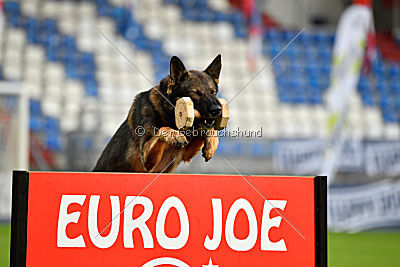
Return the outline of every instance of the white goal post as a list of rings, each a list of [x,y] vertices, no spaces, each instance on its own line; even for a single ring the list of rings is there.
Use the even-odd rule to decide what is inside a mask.
[[[0,221],[8,221],[11,217],[11,187],[12,171],[16,169],[23,170],[27,170],[29,163],[29,97],[23,88],[25,87],[19,82],[10,82],[0,81]]]

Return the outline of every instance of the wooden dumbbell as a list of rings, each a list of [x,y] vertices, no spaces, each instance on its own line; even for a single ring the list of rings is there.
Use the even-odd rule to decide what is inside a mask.
[[[194,109],[193,101],[189,97],[183,97],[178,99],[176,103],[175,110],[175,120],[177,128],[181,130],[185,130],[191,128],[193,125],[195,118],[200,119],[201,115],[198,111]],[[229,109],[227,103],[223,98],[219,98],[221,105],[221,114],[216,118],[215,125],[214,129],[219,130],[226,128],[228,123],[229,117]]]

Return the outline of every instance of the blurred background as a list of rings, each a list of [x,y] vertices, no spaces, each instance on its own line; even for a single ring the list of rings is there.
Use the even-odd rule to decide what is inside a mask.
[[[8,258],[11,182],[12,169],[59,171],[90,171],[110,138],[124,120],[136,94],[149,89],[169,73],[169,61],[172,55],[180,56],[188,69],[204,70],[217,54],[222,54],[222,69],[219,96],[229,101],[230,117],[228,132],[240,131],[240,136],[222,137],[216,155],[206,164],[200,154],[187,166],[182,164],[176,172],[195,173],[237,173],[225,162],[226,157],[241,174],[329,175],[328,221],[331,232],[329,238],[329,262],[335,266],[348,266],[351,261],[357,266],[374,266],[378,263],[388,266],[399,266],[400,238],[400,53],[400,0],[258,0],[36,0],[0,1],[0,221],[7,223],[0,228],[0,266]],[[332,232],[357,232],[371,229],[375,231],[349,235]]]

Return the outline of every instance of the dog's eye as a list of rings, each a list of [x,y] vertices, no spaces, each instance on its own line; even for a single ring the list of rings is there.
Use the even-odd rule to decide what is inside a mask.
[[[196,94],[200,96],[204,95],[203,94],[202,91],[198,90],[194,92],[196,93]]]

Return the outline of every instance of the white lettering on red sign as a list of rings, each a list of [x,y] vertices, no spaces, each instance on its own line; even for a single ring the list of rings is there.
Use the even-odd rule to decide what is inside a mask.
[[[186,243],[188,239],[189,235],[189,221],[186,209],[184,205],[180,199],[173,196],[166,199],[163,203],[158,214],[156,224],[156,234],[157,240],[161,247],[165,249],[177,250],[183,247]],[[168,212],[171,208],[175,208],[177,210],[180,220],[181,225],[181,229],[180,233],[177,237],[173,238],[168,237],[165,233],[164,229],[166,218]]]
[[[102,236],[98,229],[98,225],[97,221],[98,215],[98,208],[99,204],[100,196],[96,195],[91,195],[89,202],[88,225],[89,235],[93,244],[99,248],[108,248],[112,246],[115,242],[118,236],[120,223],[120,205],[118,196],[110,196],[111,205],[112,211],[112,219],[110,223],[112,225],[108,225],[111,229],[107,236]]]
[[[189,217],[184,203],[177,197],[171,196],[163,202],[157,214],[155,231],[158,244],[164,249],[177,250],[185,246],[189,238]],[[231,249],[237,251],[247,251],[252,249],[257,241],[258,233],[257,218],[254,210],[250,202],[243,197],[235,201],[229,209],[225,225],[225,234],[226,242]],[[133,231],[138,228],[142,236],[144,248],[154,248],[154,241],[150,229],[146,223],[153,214],[153,203],[149,198],[142,196],[127,196],[125,199],[123,229],[123,243],[125,248],[134,248],[133,237]],[[100,196],[92,195],[89,200],[88,223],[88,230],[91,242],[98,248],[111,248],[118,238],[120,226],[120,201],[118,196],[110,196],[112,219],[107,227],[111,228],[107,236],[102,236],[97,225]],[[67,225],[71,223],[78,223],[81,212],[67,213],[68,206],[74,203],[82,206],[86,199],[86,195],[63,195],[61,199],[58,221],[57,234],[57,247],[86,247],[85,241],[82,234],[75,238],[69,238],[67,234]],[[264,200],[261,227],[261,251],[287,251],[284,239],[274,242],[269,239],[269,231],[274,227],[279,228],[282,218],[281,216],[270,217],[270,212],[275,208],[283,211],[287,205],[287,200]],[[211,199],[213,215],[213,226],[212,237],[206,235],[204,242],[204,247],[209,250],[215,250],[220,246],[223,228],[222,211],[222,200],[218,198]],[[180,234],[176,237],[168,237],[165,232],[165,223],[168,212],[173,208],[177,210],[180,222]],[[237,214],[240,210],[244,211],[248,219],[249,231],[247,238],[239,239],[235,236],[234,227]],[[133,220],[133,210],[136,205],[143,205],[143,213]]]
[[[265,200],[263,211],[261,231],[261,250],[268,251],[287,251],[286,245],[284,240],[282,239],[276,242],[271,242],[268,236],[268,234],[271,228],[274,227],[279,228],[282,218],[281,216],[277,216],[272,218],[271,219],[269,215],[272,209],[276,208],[277,209],[284,210],[288,201],[282,200],[270,200],[269,202]]]
[[[82,234],[75,238],[69,238],[66,233],[66,228],[69,223],[77,223],[80,216],[80,212],[75,212],[68,214],[67,211],[69,205],[75,203],[80,204],[78,205],[83,205],[86,197],[85,195],[62,195],[61,202],[59,212],[59,216],[57,230],[57,247],[86,247]]]
[[[222,235],[222,200],[220,199],[214,199],[213,197],[212,201],[213,213],[213,239],[210,239],[208,235],[207,235],[204,243],[204,247],[209,250],[215,250],[218,248],[221,241]]]
[[[127,196],[125,201],[124,220],[124,227],[123,231],[124,247],[127,248],[134,248],[134,245],[132,235],[134,229],[139,229],[141,233],[143,240],[143,244],[144,248],[154,248],[154,244],[151,232],[146,224],[147,220],[151,217],[153,210],[153,203],[149,198],[140,196]],[[142,205],[144,209],[142,215],[135,219],[132,219],[133,212],[135,205]]]

